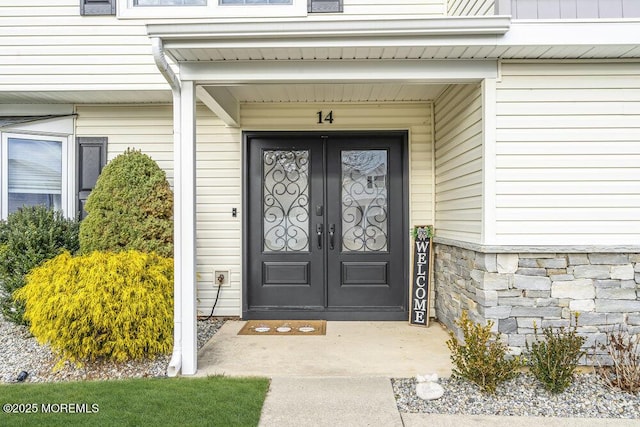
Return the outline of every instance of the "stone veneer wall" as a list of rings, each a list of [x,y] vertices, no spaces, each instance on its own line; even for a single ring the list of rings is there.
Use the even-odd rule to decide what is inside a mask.
[[[434,268],[437,318],[460,336],[454,321],[460,317],[462,310],[467,310],[471,319],[481,323],[491,320],[495,322],[494,329],[502,333],[502,337],[515,353],[525,350],[525,342],[533,341],[533,326],[535,321],[538,328],[574,325],[573,314],[579,312],[578,333],[586,337],[585,348],[606,342],[606,333],[620,325],[634,335],[640,333],[640,253],[485,253],[450,245],[436,243]]]

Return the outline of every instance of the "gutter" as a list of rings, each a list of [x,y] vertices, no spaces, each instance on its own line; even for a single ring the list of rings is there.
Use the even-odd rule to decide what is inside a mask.
[[[152,37],[151,40],[153,57],[157,67],[170,86],[174,95],[180,95],[180,81],[173,70],[168,63],[164,49],[163,41],[158,37]]]
[[[180,146],[181,134],[181,107],[181,87],[179,79],[168,63],[162,40],[157,37],[151,37],[153,57],[157,67],[170,86],[172,91],[173,99],[174,152]],[[174,253],[174,340],[172,356],[167,367],[167,375],[170,377],[175,377],[180,373],[182,362],[182,312],[180,280],[177,280],[175,272],[180,271],[180,257]],[[176,210],[174,208],[174,220]]]

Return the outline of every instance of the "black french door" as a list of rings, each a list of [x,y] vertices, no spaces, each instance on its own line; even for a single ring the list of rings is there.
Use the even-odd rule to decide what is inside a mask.
[[[247,156],[247,179],[245,247],[246,272],[243,314],[245,318],[307,318],[379,320],[403,320],[407,318],[407,292],[406,261],[407,253],[406,190],[403,177],[407,134],[400,132],[378,133],[245,133]]]

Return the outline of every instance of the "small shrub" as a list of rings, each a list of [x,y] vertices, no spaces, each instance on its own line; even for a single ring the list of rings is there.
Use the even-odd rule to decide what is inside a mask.
[[[82,222],[80,229],[80,244],[82,253],[89,253],[95,250],[119,252],[132,249],[144,252],[155,252],[166,257],[173,257],[173,195],[165,174],[151,158],[139,151],[129,149],[108,163],[101,173],[87,201],[85,208],[87,216]]]
[[[74,362],[102,358],[118,361],[141,358],[161,353],[168,353],[172,347],[173,315],[173,259],[134,251],[116,253],[94,252],[90,254],[74,257],[65,252],[28,273],[26,286],[16,292],[16,298],[26,303],[25,318],[31,322],[30,330],[40,343],[48,343],[64,359]]]
[[[607,339],[607,345],[601,345],[601,349],[607,351],[612,360],[612,365],[604,367],[600,366],[598,371],[610,388],[617,388],[630,393],[636,393],[640,392],[640,334],[632,335],[618,327],[618,330],[609,333]]]
[[[10,214],[6,221],[0,221],[0,305],[4,318],[19,324],[26,323],[23,317],[24,311],[24,305],[13,298],[13,293],[25,285],[25,276],[30,270],[43,262],[56,256],[63,250],[74,252],[79,249],[79,226],[78,221],[64,218],[61,212],[50,210],[42,206],[22,207],[17,211]]]
[[[554,332],[550,326],[542,329],[543,340],[539,337],[537,328],[534,323],[534,330],[535,342],[526,345],[528,353],[528,362],[531,372],[543,385],[549,391],[553,393],[559,393],[563,391],[571,384],[579,360],[585,353],[582,348],[586,338],[577,335],[577,329],[578,313],[575,317],[576,322],[574,326],[569,328],[560,327]]]
[[[489,393],[494,393],[497,387],[502,382],[514,378],[518,375],[518,369],[523,365],[520,357],[507,358],[507,346],[499,340],[500,334],[490,332],[494,322],[490,321],[484,326],[476,324],[469,319],[467,312],[463,310],[462,317],[455,323],[462,329],[464,343],[459,343],[453,332],[449,332],[450,338],[446,343],[451,353],[451,359],[454,365],[452,372],[454,377],[462,378],[472,382],[479,386],[482,391]]]

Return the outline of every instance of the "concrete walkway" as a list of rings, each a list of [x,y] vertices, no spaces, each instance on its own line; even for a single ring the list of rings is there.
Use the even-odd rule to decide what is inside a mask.
[[[321,427],[366,426],[402,427],[402,420],[396,406],[391,384],[388,378],[366,378],[362,377],[350,378],[280,378],[273,378],[263,409],[259,425],[265,427],[299,427],[308,426]]]
[[[197,376],[217,375],[238,376],[262,376],[271,378],[271,384],[263,408],[259,427],[367,427],[457,427],[462,426],[487,427],[616,427],[639,426],[639,420],[447,415],[435,414],[400,414],[397,409],[390,379],[435,372],[442,376],[449,376],[451,371],[449,356],[445,343],[449,336],[437,322],[428,328],[413,327],[404,322],[327,322],[327,336],[237,336],[238,332],[245,323],[240,321],[228,321],[199,352],[199,370]]]

